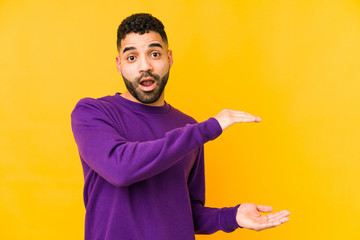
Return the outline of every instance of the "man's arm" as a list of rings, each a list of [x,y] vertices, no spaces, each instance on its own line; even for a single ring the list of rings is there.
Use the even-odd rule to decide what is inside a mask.
[[[97,100],[91,99],[83,99],[76,106],[72,114],[72,126],[74,135],[81,157],[92,169],[109,182],[117,186],[128,186],[134,183],[147,179],[164,171],[179,161],[185,154],[202,145],[206,142],[215,138],[221,134],[217,121],[213,118],[197,124],[190,124],[166,133],[165,137],[157,140],[144,142],[130,142],[120,135],[118,131],[114,128],[114,124],[102,106]]]

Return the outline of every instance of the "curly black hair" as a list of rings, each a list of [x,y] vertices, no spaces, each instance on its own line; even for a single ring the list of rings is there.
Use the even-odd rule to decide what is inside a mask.
[[[146,13],[138,13],[130,16],[123,20],[121,24],[119,26],[117,32],[117,47],[119,52],[121,45],[121,40],[125,38],[127,34],[132,33],[138,33],[141,35],[150,31],[154,31],[160,34],[161,38],[162,38],[163,42],[168,43],[167,36],[164,30],[164,26],[161,21],[154,17],[150,14]]]

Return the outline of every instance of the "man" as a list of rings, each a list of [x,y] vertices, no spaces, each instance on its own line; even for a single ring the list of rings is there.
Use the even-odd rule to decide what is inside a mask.
[[[204,163],[203,144],[218,137],[225,129],[237,122],[260,122],[260,118],[247,113],[225,109],[214,117],[199,123],[168,104],[164,99],[164,91],[173,61],[172,51],[168,49],[168,43],[163,24],[157,19],[148,14],[134,14],[123,21],[119,27],[117,43],[119,54],[116,58],[117,68],[124,80],[128,91],[97,99],[86,98],[79,101],[72,114],[72,124],[74,136],[78,147],[85,180],[84,191],[84,201],[86,209],[85,228],[85,239],[152,239],[183,240],[194,239],[195,234],[210,234],[219,230],[231,232],[240,227],[258,230],[262,230],[280,225],[288,220],[289,212],[283,211],[267,215],[260,215],[260,212],[272,212],[271,207],[245,203],[234,207],[217,209],[204,206],[205,196]]]

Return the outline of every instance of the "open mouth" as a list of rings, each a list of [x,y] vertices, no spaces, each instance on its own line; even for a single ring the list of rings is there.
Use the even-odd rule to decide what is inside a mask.
[[[152,80],[142,80],[144,81],[140,82],[141,85],[147,87],[152,86],[150,85],[154,84],[154,81]]]
[[[155,80],[151,78],[144,78],[146,79],[142,79],[139,84],[140,89],[144,91],[152,91],[156,86]]]

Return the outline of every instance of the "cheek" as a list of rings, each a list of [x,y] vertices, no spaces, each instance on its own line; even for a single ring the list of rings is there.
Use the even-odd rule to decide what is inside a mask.
[[[167,61],[164,63],[160,64],[157,66],[158,72],[159,75],[162,76],[166,75],[168,73],[169,69],[169,64]]]
[[[131,66],[127,65],[129,66],[124,66],[121,68],[121,72],[123,76],[129,80],[131,80],[136,77],[136,72],[133,68],[133,66]]]

